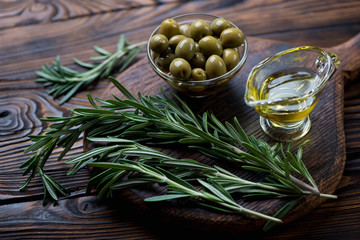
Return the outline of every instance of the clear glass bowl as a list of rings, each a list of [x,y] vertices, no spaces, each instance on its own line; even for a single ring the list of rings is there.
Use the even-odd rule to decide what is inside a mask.
[[[316,47],[308,46],[304,46],[282,51],[264,60],[253,68],[248,77],[245,95],[245,101],[247,105],[254,108],[260,116],[260,125],[264,132],[276,140],[287,142],[299,139],[305,135],[310,129],[311,123],[309,115],[319,101],[320,95],[326,83],[340,63],[336,55]]]
[[[245,36],[244,42],[238,49],[240,60],[238,64],[234,68],[223,75],[212,79],[193,81],[195,80],[180,80],[172,76],[170,73],[162,71],[156,64],[154,61],[154,56],[152,52],[149,47],[150,40],[152,36],[158,33],[160,26],[158,26],[153,32],[149,38],[147,46],[147,55],[150,63],[155,72],[170,85],[177,90],[191,97],[198,98],[207,96],[216,93],[219,89],[233,78],[240,70],[243,66],[247,58],[248,52],[248,44]],[[189,14],[179,15],[171,18],[177,21],[179,25],[184,24],[190,24],[197,19],[201,19],[207,21],[210,23],[215,19],[220,17],[219,16],[208,14],[202,14],[193,13]],[[232,26],[238,28],[236,25],[229,21]]]

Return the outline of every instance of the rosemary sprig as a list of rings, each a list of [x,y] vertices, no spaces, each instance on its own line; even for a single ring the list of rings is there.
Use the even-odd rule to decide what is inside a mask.
[[[248,180],[243,179],[218,166],[211,166],[192,159],[178,159],[174,158],[154,149],[147,147],[136,142],[125,139],[112,137],[100,138],[95,138],[91,137],[87,140],[94,142],[112,143],[111,147],[108,146],[100,147],[66,161],[67,164],[73,164],[73,166],[68,172],[69,175],[74,174],[82,168],[85,163],[93,162],[100,156],[103,160],[106,153],[106,158],[118,157],[123,156],[140,158],[140,161],[151,165],[163,168],[171,168],[176,171],[177,176],[182,176],[194,178],[193,174],[198,178],[210,179],[211,181],[215,181],[224,187],[228,192],[238,192],[249,195],[246,196],[264,196],[262,195],[281,197],[298,197],[306,194],[310,195],[311,192],[299,192],[287,187],[281,186],[277,186],[272,183],[253,182]]]
[[[236,202],[228,191],[220,184],[215,181],[211,176],[226,176],[230,175],[232,179],[236,179],[238,186],[245,189],[256,188],[261,195],[261,189],[266,189],[266,193],[273,191],[282,191],[284,190],[269,185],[248,181],[235,176],[223,169],[209,166],[190,159],[176,159],[163,153],[126,139],[110,138],[89,138],[91,141],[111,143],[118,143],[109,152],[108,147],[100,147],[89,152],[66,161],[67,164],[74,164],[73,168],[69,170],[68,174],[73,174],[80,169],[78,166],[105,153],[108,158],[117,157],[113,163],[103,162],[91,162],[86,165],[101,168],[109,168],[108,174],[101,173],[90,180],[89,188],[97,181],[99,187],[103,185],[99,194],[104,194],[104,190],[117,190],[142,184],[157,183],[165,183],[170,193],[165,195],[150,197],[144,200],[149,202],[169,200],[178,198],[191,197],[198,204],[226,212],[250,214],[270,221],[281,222],[281,220],[243,207]],[[198,190],[189,180],[184,179],[189,176],[202,186],[202,190]],[[136,156],[140,158],[139,162],[120,157]],[[216,206],[199,201],[199,199],[205,200],[214,204]],[[131,177],[134,172],[141,173],[141,176]],[[171,171],[165,170],[164,167],[171,167]],[[127,173],[127,178],[119,180]]]
[[[166,183],[168,189],[172,190],[172,194],[157,196],[145,199],[145,201],[160,201],[186,197],[191,197],[208,201],[219,206],[211,206],[213,208],[227,212],[242,213],[248,214],[275,222],[282,222],[280,219],[269,216],[243,207],[236,202],[226,190],[214,181],[211,184],[200,179],[197,179],[198,183],[204,188],[200,191],[188,182],[183,180],[170,172],[158,167],[157,169],[145,164],[133,161],[127,161],[123,160],[118,163],[104,163],[100,162],[88,164],[91,166],[103,168],[116,169],[142,173],[144,175],[143,178],[147,178],[148,182]],[[115,185],[111,188],[116,189],[120,189],[124,187],[124,184]],[[206,204],[207,207],[211,205]]]
[[[74,70],[62,65],[60,61],[60,56],[58,55],[52,65],[45,64],[42,69],[35,72],[39,77],[34,81],[42,83],[47,87],[51,87],[51,90],[47,93],[55,98],[63,96],[62,100],[58,103],[61,105],[68,101],[71,97],[79,91],[86,88],[93,82],[101,78],[108,77],[111,72],[116,68],[120,73],[127,68],[132,61],[141,50],[145,46],[146,42],[142,42],[135,44],[130,44],[122,34],[117,45],[117,50],[115,53],[111,53],[98,46],[94,46],[94,50],[101,55],[99,56],[92,57],[91,60],[96,61],[100,61],[100,63],[86,63],[76,58],[72,58],[76,64],[89,70],[81,72]]]
[[[127,156],[131,155],[131,150],[138,157],[144,154],[155,154],[150,148],[144,148],[140,150],[133,149],[134,143],[159,144],[179,143],[187,145],[211,157],[227,161],[240,162],[245,170],[255,171],[267,175],[266,182],[260,184],[255,188],[260,189],[262,194],[269,197],[290,196],[298,197],[304,195],[315,194],[329,199],[337,196],[319,193],[315,183],[301,159],[303,146],[300,146],[296,154],[292,154],[289,147],[285,148],[281,145],[271,146],[261,140],[247,136],[236,119],[232,125],[228,122],[223,124],[213,114],[205,113],[197,117],[191,110],[179,97],[174,94],[179,104],[164,94],[156,96],[144,96],[139,93],[136,99],[126,88],[113,78],[110,78],[113,83],[124,95],[125,99],[117,98],[104,100],[96,99],[100,106],[96,104],[94,99],[88,94],[88,99],[94,108],[79,108],[72,110],[74,116],[68,117],[49,117],[42,120],[53,123],[44,135],[29,136],[35,143],[28,147],[25,152],[36,151],[35,155],[21,165],[21,168],[26,168],[24,175],[31,174],[21,189],[25,188],[35,176],[39,173],[49,197],[58,200],[58,194],[63,195],[67,194],[59,184],[44,177],[44,166],[55,147],[61,147],[65,148],[58,159],[62,159],[80,137],[83,132],[87,131],[88,140],[96,142],[107,142],[106,146],[94,149],[68,162],[75,165],[70,169],[69,174],[73,174],[86,165],[100,166],[94,162],[103,162],[108,158],[114,158],[113,164],[119,164],[119,156],[124,153],[125,146]],[[202,180],[200,184],[206,188],[210,184],[216,184],[230,194],[234,191],[239,191],[252,197],[255,193],[237,186],[245,183],[231,173],[216,167],[210,167],[212,171],[204,171],[205,175],[198,172],[190,177]],[[108,169],[89,181],[90,187],[97,185],[100,189],[100,195],[112,193],[108,190],[126,173],[127,169],[114,169],[115,165],[108,165]],[[173,167],[177,169],[190,163],[198,165],[191,161],[178,161],[160,154],[162,160],[156,163],[160,167]],[[307,179],[310,185],[294,176],[299,175]],[[183,171],[177,177],[192,173],[188,171]],[[117,144],[118,139],[127,139],[120,144]],[[240,145],[247,149],[247,153],[240,149]],[[145,182],[144,177],[140,182]],[[143,162],[147,165],[151,162]]]
[[[88,188],[88,193],[95,184],[100,189],[99,196],[102,196],[108,190],[108,196],[112,196],[112,190],[117,190],[144,184],[157,183],[165,183],[169,193],[163,195],[146,198],[145,201],[151,202],[169,200],[188,197],[200,205],[229,213],[244,213],[265,219],[271,222],[281,222],[281,219],[272,217],[243,207],[236,202],[229,193],[234,192],[234,186],[237,192],[245,193],[244,197],[257,196],[291,197],[297,200],[302,195],[298,193],[291,193],[292,189],[286,189],[266,183],[254,182],[243,179],[217,166],[213,167],[196,161],[191,159],[176,159],[156,150],[144,146],[133,141],[111,137],[105,138],[87,138],[93,142],[117,143],[110,148],[107,146],[97,148],[66,161],[67,164],[73,164],[73,167],[68,171],[68,175],[74,174],[83,167],[84,164],[90,166],[109,169],[95,176],[89,181]],[[102,162],[95,162],[94,164],[95,159],[103,159],[115,158],[114,163]],[[191,185],[194,181],[202,186],[202,190],[198,190],[197,186]],[[139,158],[138,162],[121,157],[134,157]],[[137,175],[132,177],[134,172],[141,173],[141,176]],[[289,208],[280,210],[283,215]],[[163,168],[171,168],[167,171]],[[121,178],[126,174],[127,178]],[[269,222],[265,226],[271,226]]]

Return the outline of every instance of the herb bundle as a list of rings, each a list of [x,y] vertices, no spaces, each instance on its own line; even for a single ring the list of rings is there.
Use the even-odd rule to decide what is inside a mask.
[[[140,145],[134,142],[132,147],[122,149],[120,153],[116,151],[108,154],[108,157],[112,156],[131,155],[140,157],[140,161],[129,160],[122,158],[118,158],[115,163],[101,162],[87,164],[94,167],[106,168],[112,170],[118,169],[118,172],[113,172],[114,176],[102,189],[99,195],[109,187],[113,190],[136,186],[140,184],[157,183],[165,183],[169,194],[151,197],[144,199],[148,202],[170,200],[179,198],[190,197],[199,204],[212,208],[226,212],[245,213],[276,222],[281,222],[281,220],[243,207],[237,203],[225,188],[212,179],[216,177],[224,180],[233,179],[233,183],[238,182],[237,186],[240,186],[249,190],[251,187],[258,186],[253,182],[244,180],[233,175],[225,170],[218,167],[213,168],[190,159],[176,159],[154,150]],[[140,177],[132,178],[115,183],[118,178],[129,171],[132,172],[142,173]],[[84,159],[82,155],[67,162],[69,164],[75,164],[88,160],[88,156]],[[108,142],[109,141],[123,142],[123,139],[111,139],[106,138],[102,139],[90,139],[92,140]],[[199,191],[195,186],[191,184],[191,177],[204,188]],[[162,167],[167,167],[178,168],[173,172],[167,171]],[[90,181],[90,186],[95,182],[98,177],[104,175],[101,173]],[[202,179],[201,173],[204,173],[208,180]],[[272,186],[262,185],[266,189]],[[206,201],[212,203],[207,205]],[[155,165],[156,167],[150,166]],[[150,164],[145,163],[150,162]]]
[[[165,94],[153,96],[138,94],[137,98],[115,79],[110,77],[111,81],[124,95],[126,99],[121,99],[116,96],[110,100],[94,99],[88,94],[88,99],[94,108],[79,108],[72,110],[73,117],[49,117],[42,120],[53,123],[44,135],[29,136],[35,143],[28,147],[25,152],[36,151],[34,155],[20,166],[25,169],[24,175],[31,174],[21,188],[23,190],[38,173],[41,177],[44,187],[45,197],[50,196],[53,200],[58,200],[58,195],[68,195],[67,190],[44,172],[44,166],[55,147],[64,147],[58,159],[62,159],[82,134],[87,132],[87,141],[107,143],[103,146],[98,147],[65,162],[73,165],[69,170],[68,175],[75,174],[81,169],[87,166],[107,169],[96,174],[89,180],[88,191],[96,187],[100,196],[106,195],[111,196],[112,190],[148,183],[160,183],[166,185],[167,195],[152,197],[146,201],[159,201],[185,197],[189,197],[201,205],[229,212],[241,212],[274,221],[282,220],[243,208],[232,197],[232,193],[241,193],[244,198],[258,196],[272,198],[286,197],[293,199],[284,209],[289,209],[301,197],[307,195],[315,195],[328,198],[336,198],[336,196],[320,193],[314,181],[302,161],[303,144],[298,149],[296,154],[292,154],[289,145],[286,149],[280,144],[272,146],[261,140],[246,135],[235,117],[232,125],[228,122],[222,123],[212,114],[206,112],[199,116],[195,115],[187,105],[174,93],[174,100]],[[162,146],[177,143],[186,145],[214,159],[241,163],[243,169],[260,173],[267,176],[262,182],[254,182],[243,179],[218,166],[212,166],[189,159],[177,159],[143,145],[161,144]],[[240,145],[247,150],[241,151]],[[308,180],[306,182],[295,176]]]
[[[62,100],[58,103],[61,105],[68,101],[71,97],[79,91],[87,87],[96,80],[106,77],[115,69],[120,69],[117,71],[121,72],[127,68],[128,66],[141,50],[145,46],[146,42],[142,42],[137,44],[132,44],[127,41],[123,35],[121,35],[117,46],[117,51],[114,53],[109,52],[98,46],[94,46],[94,50],[101,55],[92,57],[91,60],[101,62],[97,64],[91,63],[86,63],[76,58],[72,58],[76,64],[89,70],[81,72],[74,70],[62,65],[60,61],[60,56],[57,56],[55,61],[53,62],[52,66],[45,64],[42,69],[35,72],[39,77],[34,81],[44,83],[44,86],[53,88],[47,93],[55,98],[63,96]]]

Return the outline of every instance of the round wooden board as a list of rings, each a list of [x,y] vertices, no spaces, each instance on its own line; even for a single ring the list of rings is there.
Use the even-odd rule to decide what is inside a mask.
[[[343,74],[360,68],[354,64],[358,63],[360,35],[343,44],[327,50],[331,51],[337,54],[342,62],[337,71],[328,82],[317,106],[311,114],[312,127],[309,133],[294,145],[296,147],[305,140],[310,140],[304,151],[303,160],[309,171],[318,185],[319,190],[323,193],[332,194],[341,178],[345,162],[345,142],[343,124]],[[294,47],[284,43],[256,38],[248,37],[249,45],[249,56],[243,68],[231,82],[216,95],[203,99],[194,99],[184,98],[195,112],[212,111],[221,121],[232,120],[236,116],[247,134],[263,139],[271,144],[275,143],[263,133],[259,125],[258,116],[253,109],[246,106],[243,99],[246,80],[252,67],[265,58],[283,50]],[[144,198],[154,195],[154,190],[145,189],[131,189],[120,191],[118,196],[133,204],[138,210],[150,215],[155,215],[166,222],[185,224],[191,228],[216,231],[225,231],[233,233],[256,230],[260,229],[265,222],[264,220],[240,214],[226,214],[197,207],[186,201],[172,201],[156,203],[145,203]],[[135,95],[139,91],[143,94],[154,95],[160,93],[161,86],[168,94],[172,89],[153,72],[144,53],[141,59],[116,78]],[[309,212],[327,199],[311,196],[305,198],[283,218],[284,223],[292,221]],[[275,214],[284,204],[284,200],[264,200],[250,201],[238,200],[243,206],[270,215]],[[177,157],[189,157],[201,161],[207,161],[207,159],[195,152],[164,149],[168,153]],[[226,164],[222,163],[224,167],[233,172],[256,180],[256,176],[240,171],[238,166],[234,164]],[[121,95],[115,87],[111,84],[101,99],[112,98],[112,94]],[[87,143],[84,150],[91,148]]]

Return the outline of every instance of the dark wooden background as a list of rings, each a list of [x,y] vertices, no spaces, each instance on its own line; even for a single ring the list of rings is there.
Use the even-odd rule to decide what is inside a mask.
[[[149,33],[162,19],[187,12],[206,12],[224,16],[239,25],[247,35],[280,41],[294,45],[313,45],[321,47],[331,47],[342,43],[350,39],[360,32],[360,1],[310,0],[284,1],[278,0],[218,1],[154,1],[150,0],[126,1],[107,0],[103,1],[70,0],[46,1],[34,0],[14,1],[0,0],[0,239],[7,239],[76,238],[85,239],[171,239],[177,237],[188,237],[192,235],[207,237],[209,233],[190,231],[185,227],[162,222],[155,216],[150,216],[140,212],[118,199],[114,200],[98,199],[96,195],[87,196],[84,191],[88,178],[88,171],[82,171],[74,178],[68,178],[64,176],[68,168],[61,162],[55,162],[56,156],[52,157],[47,167],[48,173],[73,191],[72,196],[60,200],[57,206],[49,205],[42,207],[42,183],[36,178],[26,191],[19,192],[18,187],[26,180],[18,166],[29,157],[22,153],[30,143],[27,135],[41,133],[46,126],[39,119],[43,117],[69,115],[67,109],[79,106],[89,106],[85,92],[78,93],[68,104],[59,107],[58,102],[47,95],[48,89],[34,82],[35,76],[34,71],[40,68],[43,64],[52,62],[57,54],[61,55],[62,63],[70,67],[75,67],[71,58],[75,56],[85,61],[94,54],[92,45],[99,45],[110,51],[114,50],[120,33],[125,33],[128,40],[135,43],[146,39]],[[253,232],[251,236],[222,234],[229,239],[252,237],[254,239],[360,239],[360,231],[360,128],[360,68],[344,74],[345,85],[344,92],[344,121],[347,157],[345,168],[342,179],[335,193],[340,199],[326,202],[309,214],[289,224],[279,227],[268,233]],[[109,84],[109,80],[102,80],[89,89],[94,96],[101,96]],[[82,143],[80,139],[65,160],[82,151]]]

